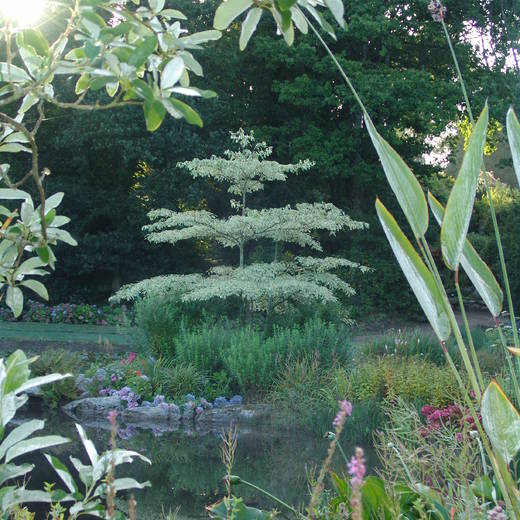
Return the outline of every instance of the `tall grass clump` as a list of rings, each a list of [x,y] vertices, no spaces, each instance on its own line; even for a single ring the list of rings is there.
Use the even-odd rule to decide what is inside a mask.
[[[175,353],[175,339],[183,328],[191,326],[199,321],[201,314],[201,309],[194,304],[187,304],[182,302],[177,298],[171,297],[157,296],[141,299],[135,305],[135,315],[136,331],[134,337],[134,345],[140,351],[158,357],[173,357]]]
[[[254,393],[265,394],[273,382],[279,369],[290,359],[301,359],[315,355],[322,366],[331,366],[336,362],[346,362],[352,355],[345,326],[325,322],[315,317],[302,325],[288,328],[275,327],[271,336],[265,337],[263,331],[257,330],[251,326],[241,326],[228,322],[212,324],[204,323],[196,329],[183,329],[177,338],[175,360],[180,363],[190,364],[200,371],[209,374],[220,372],[227,374],[234,390],[250,395]]]

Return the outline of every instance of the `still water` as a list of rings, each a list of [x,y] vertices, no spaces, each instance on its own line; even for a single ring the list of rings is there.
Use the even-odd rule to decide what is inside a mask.
[[[125,438],[131,433],[130,438],[118,439],[118,447],[139,451],[153,462],[151,466],[139,461],[129,465],[118,466],[117,476],[131,476],[140,481],[150,481],[152,487],[134,492],[139,520],[160,520],[162,511],[176,511],[181,518],[207,518],[205,508],[223,497],[225,490],[222,480],[225,471],[221,458],[221,445],[220,432],[213,432],[202,435],[195,432],[176,431],[158,435],[149,430],[138,430],[130,432],[122,431]],[[325,458],[329,442],[316,433],[283,430],[269,425],[261,425],[257,428],[238,430],[238,440],[233,473],[271,492],[292,505],[306,504],[308,498],[308,476]],[[54,449],[53,453],[69,466],[68,460],[71,455],[87,461],[73,423],[67,416],[57,412],[51,415],[46,411],[41,417],[46,416],[46,433],[60,434],[72,439],[71,443]],[[39,489],[45,481],[59,480],[42,455],[37,454],[30,460],[37,465],[28,488]],[[250,488],[241,485],[235,488],[235,493],[243,497],[248,505],[271,509],[275,505]],[[87,433],[100,452],[108,448],[109,432],[105,429],[86,427]],[[342,444],[347,454],[353,452],[354,444],[345,439]],[[341,471],[344,465],[338,456],[334,462],[334,469]],[[33,409],[31,416],[36,416]]]

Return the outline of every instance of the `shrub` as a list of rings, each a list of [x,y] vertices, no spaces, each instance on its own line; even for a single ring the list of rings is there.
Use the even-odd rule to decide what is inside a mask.
[[[416,331],[397,330],[389,332],[384,335],[365,342],[358,349],[358,354],[364,356],[367,354],[372,356],[381,355],[396,355],[400,357],[404,357],[419,356],[440,365],[445,364],[445,358],[438,341],[432,334]]]
[[[83,363],[80,355],[76,353],[64,350],[46,350],[36,359],[32,366],[32,370],[35,377],[47,375],[53,373],[66,373],[77,374],[81,371]],[[64,399],[71,400],[78,397],[78,393],[75,384],[75,378],[71,377],[52,383],[41,388],[41,395],[45,403],[51,407],[55,407]]]
[[[316,356],[287,362],[276,377],[269,395],[269,399],[288,423],[295,423],[301,426],[312,427],[320,423],[321,415],[330,415],[329,411],[324,404],[321,388],[325,382],[325,375]]]
[[[176,299],[161,297],[154,297],[138,301],[135,306],[135,322],[137,329],[135,340],[136,346],[139,350],[158,357],[174,358],[176,352],[175,339],[183,328],[193,326],[200,318],[200,308],[194,304],[185,304]]]
[[[380,400],[389,397],[400,397],[406,400],[440,406],[450,403],[458,394],[458,388],[452,372],[446,367],[440,367],[430,361],[417,358],[385,357],[364,360],[350,372],[344,371],[343,377],[339,371],[334,376],[334,383],[343,394],[336,394],[337,398],[348,398],[355,401]],[[334,384],[330,387],[334,389]]]
[[[232,390],[246,394],[267,392],[274,380],[279,367],[290,359],[296,359],[317,355],[321,366],[332,366],[336,361],[345,362],[350,358],[350,347],[344,326],[327,323],[319,319],[308,320],[303,326],[294,326],[290,328],[275,327],[272,336],[265,338],[263,333],[249,326],[237,327],[230,323],[205,324],[195,331],[183,330],[176,343],[177,360],[182,363],[192,364],[200,371],[211,374],[224,371],[228,376]]]
[[[152,382],[155,394],[161,394],[173,399],[183,397],[189,393],[197,395],[202,395],[205,389],[205,384],[206,380],[203,374],[192,365],[183,363],[178,364],[171,360],[159,360],[154,364],[152,375]],[[205,396],[211,400],[213,396]]]

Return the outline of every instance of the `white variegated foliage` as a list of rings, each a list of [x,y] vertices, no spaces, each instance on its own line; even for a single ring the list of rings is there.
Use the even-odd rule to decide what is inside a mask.
[[[286,180],[288,173],[297,173],[308,169],[313,165],[309,160],[293,165],[283,165],[267,159],[273,150],[264,143],[255,143],[253,133],[247,134],[241,131],[230,134],[239,151],[226,151],[224,156],[180,163],[194,177],[210,178],[228,184],[228,192],[241,200],[232,204],[239,213],[223,219],[206,210],[173,211],[164,208],[149,212],[151,223],[143,228],[150,243],[175,243],[184,240],[202,240],[216,243],[223,247],[236,248],[241,252],[242,261],[236,266],[219,266],[200,274],[160,276],[125,286],[114,296],[113,300],[133,300],[150,294],[159,295],[176,294],[184,301],[203,301],[236,297],[247,303],[252,310],[261,311],[278,310],[291,303],[312,300],[325,303],[336,302],[338,292],[348,296],[355,293],[354,288],[338,275],[338,271],[355,268],[365,272],[367,268],[345,259],[328,257],[322,258],[285,255],[281,259],[275,255],[272,262],[253,263],[247,266],[242,253],[255,242],[269,240],[276,244],[291,244],[322,252],[318,232],[325,232],[332,236],[343,230],[361,230],[368,226],[364,223],[353,220],[343,211],[330,203],[304,203],[276,208],[254,209],[247,207],[247,196],[264,188],[265,182]]]

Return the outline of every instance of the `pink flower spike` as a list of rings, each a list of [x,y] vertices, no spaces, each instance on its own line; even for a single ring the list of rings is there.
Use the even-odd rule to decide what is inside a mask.
[[[341,427],[345,421],[347,416],[351,416],[352,412],[352,403],[346,400],[338,401],[339,406],[339,410],[336,415],[332,423],[335,428]]]
[[[115,422],[117,418],[118,413],[117,410],[110,410],[107,417],[108,420],[111,424]]]

